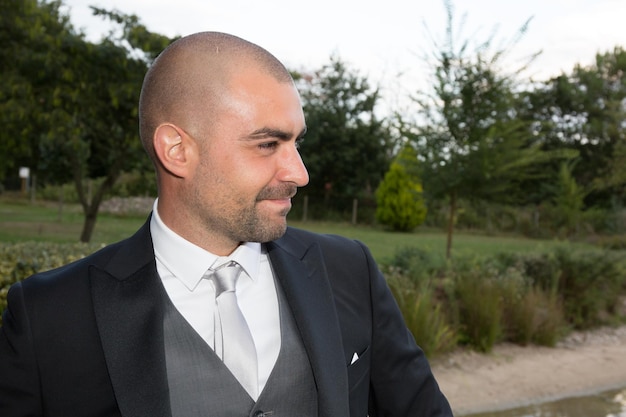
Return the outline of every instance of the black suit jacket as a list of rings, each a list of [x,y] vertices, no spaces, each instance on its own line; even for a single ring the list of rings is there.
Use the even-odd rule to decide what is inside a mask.
[[[81,416],[170,417],[168,389],[164,358],[161,291],[148,222],[131,238],[105,248],[83,259],[58,269],[38,274],[13,286],[9,292],[3,327],[0,331],[0,417],[42,416],[75,417]],[[336,236],[319,235],[289,228],[284,237],[266,244],[273,269],[286,294],[310,360],[318,392],[319,416],[329,417],[402,416],[452,416],[449,405],[437,386],[425,357],[405,327],[402,317],[368,250],[360,243]],[[351,363],[354,353],[360,355],[356,363]]]

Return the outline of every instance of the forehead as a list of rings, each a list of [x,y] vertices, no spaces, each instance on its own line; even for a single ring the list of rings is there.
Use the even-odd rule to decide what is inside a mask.
[[[224,100],[227,111],[236,113],[240,117],[248,119],[261,118],[268,120],[283,121],[287,123],[304,124],[304,118],[300,96],[293,82],[289,82],[278,80],[273,76],[262,71],[250,69],[235,71],[228,79]]]

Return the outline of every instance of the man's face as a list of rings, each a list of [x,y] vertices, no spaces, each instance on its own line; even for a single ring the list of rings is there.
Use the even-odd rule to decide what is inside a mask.
[[[291,198],[295,195],[297,187],[307,185],[309,177],[297,149],[297,143],[305,132],[305,123],[299,96],[292,83],[280,83],[270,76],[254,70],[241,70],[231,78],[224,100],[224,106],[206,111],[217,111],[209,119],[215,121],[209,126],[205,126],[195,139],[199,142],[199,160],[192,181],[190,201],[194,217],[210,236],[235,244],[246,241],[265,242],[281,237],[286,229],[286,216],[291,207]]]

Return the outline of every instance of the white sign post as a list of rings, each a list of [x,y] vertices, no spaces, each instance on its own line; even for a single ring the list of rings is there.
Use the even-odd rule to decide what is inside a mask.
[[[28,180],[30,176],[30,171],[29,167],[20,167],[19,170],[19,176],[21,180],[21,186],[22,194],[26,194],[28,186]]]

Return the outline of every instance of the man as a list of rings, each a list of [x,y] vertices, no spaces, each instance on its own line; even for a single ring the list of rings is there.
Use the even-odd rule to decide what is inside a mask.
[[[123,416],[127,417],[260,416],[286,417],[303,416],[451,416],[449,405],[437,385],[422,351],[416,346],[389,291],[368,250],[362,244],[335,236],[322,236],[286,227],[286,217],[297,188],[308,184],[308,175],[296,147],[306,131],[299,95],[286,68],[264,49],[234,36],[213,32],[190,35],[172,44],[157,59],[146,75],[140,100],[140,137],[156,168],[159,195],[149,221],[133,236],[65,267],[36,275],[12,287],[0,337],[0,415],[4,417],[31,416]],[[232,279],[223,285],[222,277],[230,274]]]

